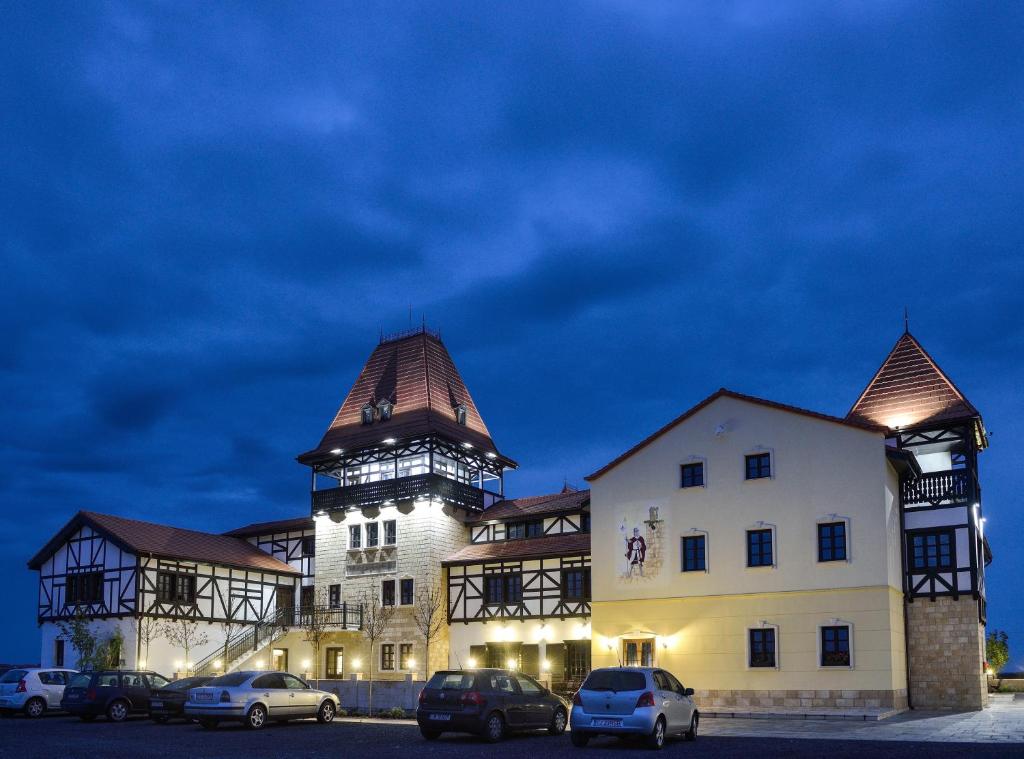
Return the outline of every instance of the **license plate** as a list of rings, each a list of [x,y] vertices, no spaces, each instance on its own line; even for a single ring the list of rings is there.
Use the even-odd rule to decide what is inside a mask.
[[[213,698],[213,694],[209,693],[203,693],[201,692],[196,694],[196,700],[200,702],[212,702]]]
[[[163,702],[158,700],[153,700],[150,704],[151,708],[162,708],[163,706]]]
[[[622,727],[622,720],[619,719],[596,718],[592,720],[592,725],[598,727]]]
[[[70,694],[65,695],[65,700],[72,701],[78,700],[80,698],[80,694],[74,693]]]
[[[431,720],[446,721],[451,721],[451,714],[443,714],[437,713],[435,714],[431,714],[430,717]]]

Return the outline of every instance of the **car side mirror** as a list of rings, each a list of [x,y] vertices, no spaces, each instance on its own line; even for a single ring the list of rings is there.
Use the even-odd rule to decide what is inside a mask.
[[[689,697],[693,696],[695,692],[693,688],[686,688],[685,687],[683,696]]]

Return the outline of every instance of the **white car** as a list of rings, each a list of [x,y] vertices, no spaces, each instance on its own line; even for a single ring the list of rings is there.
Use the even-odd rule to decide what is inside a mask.
[[[334,694],[314,689],[297,677],[285,672],[248,671],[230,673],[214,679],[204,686],[190,689],[184,710],[186,715],[197,719],[204,728],[214,728],[221,720],[239,721],[252,729],[262,728],[269,720],[282,721],[314,717],[321,723],[331,723],[337,714],[339,700]]]
[[[42,717],[48,710],[59,710],[65,687],[78,671],[67,669],[11,669],[0,678],[0,711],[10,713],[21,711],[30,718]]]

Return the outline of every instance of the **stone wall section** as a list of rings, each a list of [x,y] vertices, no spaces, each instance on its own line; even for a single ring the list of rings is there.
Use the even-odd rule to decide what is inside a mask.
[[[907,605],[909,628],[908,632],[911,702],[915,709],[930,710],[979,710],[988,705],[988,689],[983,668],[985,644],[985,627],[979,622],[978,602],[969,596],[959,598],[939,597],[934,601],[920,598]]]
[[[774,708],[796,710],[819,708],[856,710],[873,709],[890,709],[905,710],[907,706],[907,694],[905,689],[893,690],[696,690],[695,699],[698,706],[721,708]]]

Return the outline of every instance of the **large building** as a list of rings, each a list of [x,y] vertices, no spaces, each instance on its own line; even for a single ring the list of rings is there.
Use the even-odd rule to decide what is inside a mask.
[[[571,691],[594,665],[655,664],[680,673],[705,708],[829,709],[980,708],[984,705],[984,566],[991,560],[983,529],[976,456],[988,443],[981,416],[910,334],[904,334],[847,415],[839,418],[721,389],[587,478],[593,489],[506,499],[505,474],[517,464],[500,452],[440,337],[424,328],[381,339],[316,447],[297,458],[312,473],[305,515],[293,519],[258,523],[216,535],[87,512],[79,512],[28,564],[39,573],[43,665],[74,665],[78,657],[61,625],[79,613],[102,635],[119,629],[125,640],[121,663],[171,673],[228,671],[244,667],[270,667],[326,678],[418,679],[443,666],[512,666]],[[144,621],[194,622],[204,638],[187,655],[160,635],[145,641],[137,632]],[[366,633],[383,609],[392,617],[371,647]],[[430,617],[437,634],[424,635]]]
[[[984,679],[985,564],[989,558],[983,535],[976,457],[987,441],[980,415],[909,333],[903,335],[850,412],[842,419],[720,389],[590,476],[594,554],[613,558],[595,565],[593,577],[593,665],[655,664],[683,673],[704,705],[725,708],[905,708],[909,702],[917,707],[981,708],[988,700]]]

